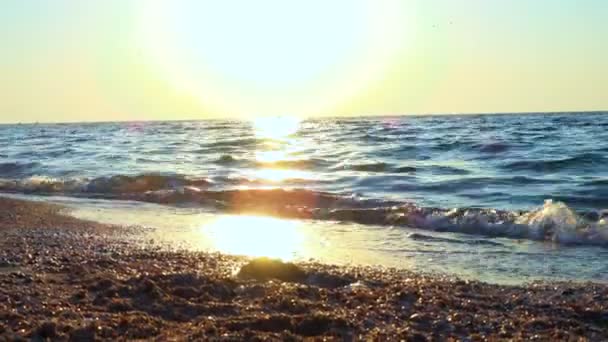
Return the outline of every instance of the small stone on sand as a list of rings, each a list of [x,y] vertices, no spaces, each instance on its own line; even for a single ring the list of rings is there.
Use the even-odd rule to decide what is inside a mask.
[[[305,271],[293,263],[286,263],[278,259],[272,259],[263,257],[252,260],[241,268],[238,273],[238,278],[253,279],[260,281],[265,281],[275,279],[287,282],[303,282],[307,276]]]

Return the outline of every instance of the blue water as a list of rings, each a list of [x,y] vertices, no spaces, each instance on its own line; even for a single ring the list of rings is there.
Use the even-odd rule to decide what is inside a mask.
[[[528,209],[541,205],[545,199],[554,199],[580,210],[608,208],[608,116],[603,113],[581,114],[440,116],[304,120],[286,136],[267,137],[251,122],[223,121],[24,125],[0,126],[0,178],[7,180],[25,180],[31,177],[46,177],[58,181],[82,181],[118,175],[130,176],[156,174],[181,179],[208,181],[211,189],[271,187],[297,188],[378,199],[408,201],[427,206],[514,209]]]
[[[171,226],[193,208],[214,215],[229,213],[255,213],[304,220],[320,246],[313,253],[293,252],[303,258],[316,257],[329,262],[344,259],[417,269],[446,270],[458,275],[491,281],[510,282],[559,279],[607,281],[604,261],[608,245],[608,156],[608,113],[562,113],[558,114],[535,114],[334,118],[297,121],[287,118],[272,118],[254,121],[208,121],[0,125],[0,192],[25,195],[35,198],[76,198],[70,205],[82,201],[94,206],[102,198],[108,219],[118,215],[107,204],[152,202],[166,208],[161,225],[170,233],[185,228]],[[126,224],[147,219],[124,214]],[[200,229],[194,222],[190,230],[199,235]],[[163,212],[155,207],[144,216]],[[129,206],[129,211],[145,207]],[[330,247],[331,253],[321,252]]]

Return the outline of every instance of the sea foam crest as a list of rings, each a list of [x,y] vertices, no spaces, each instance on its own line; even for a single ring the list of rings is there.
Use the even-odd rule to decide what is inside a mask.
[[[526,212],[476,208],[456,208],[450,209],[419,206],[413,203],[366,199],[304,189],[212,189],[213,184],[205,179],[190,179],[180,176],[141,175],[104,177],[88,180],[63,180],[44,177],[32,177],[21,180],[0,180],[0,191],[21,193],[54,194],[128,200],[174,205],[187,203],[237,213],[253,213],[291,218],[325,220],[375,225],[403,226],[431,230],[483,235],[493,237],[501,237],[547,241],[563,244],[578,244],[608,246],[608,212],[604,211],[583,217],[564,203],[548,200],[539,208]]]
[[[530,212],[521,216],[516,222],[528,226],[530,237],[538,240],[542,240],[549,236],[554,241],[567,243],[579,240],[581,233],[585,233],[586,227],[585,222],[570,208],[565,203],[559,202],[555,202],[551,200],[546,200],[543,207],[535,211]]]

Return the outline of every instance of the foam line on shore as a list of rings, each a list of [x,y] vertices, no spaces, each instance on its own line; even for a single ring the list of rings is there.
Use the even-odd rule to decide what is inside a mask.
[[[62,195],[95,198],[130,200],[169,205],[181,205],[186,204],[212,208],[219,211],[235,213],[253,213],[290,218],[326,220],[376,225],[404,226],[430,230],[543,241],[550,241],[562,244],[574,244],[608,246],[608,215],[606,211],[578,213],[563,203],[549,200],[537,209],[526,211],[515,211],[475,208],[440,208],[419,206],[413,203],[372,199],[301,189],[245,189],[209,190],[210,182],[204,179],[190,179],[178,176],[142,175],[99,178],[88,181],[64,181],[45,178],[30,178],[26,181],[0,181],[0,191],[45,195]]]

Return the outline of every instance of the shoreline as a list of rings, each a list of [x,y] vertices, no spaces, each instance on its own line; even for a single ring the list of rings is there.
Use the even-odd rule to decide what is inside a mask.
[[[545,340],[585,339],[594,340],[608,339],[608,285],[589,283],[541,283],[524,286],[505,286],[375,267],[335,266],[313,263],[282,264],[264,263],[246,278],[242,267],[259,261],[246,257],[200,252],[168,252],[152,248],[135,247],[121,234],[138,234],[135,230],[77,219],[63,214],[61,206],[0,197],[0,340],[47,338],[54,340],[191,339],[285,339],[298,340],[308,337],[355,340],[359,338],[429,340],[453,338],[524,340],[534,338]]]
[[[115,200],[171,206],[194,205],[214,210],[219,213],[241,215],[256,215],[289,219],[323,221],[335,221],[374,226],[389,226],[412,227],[427,231],[458,233],[481,236],[485,238],[503,238],[552,243],[565,246],[587,246],[608,247],[608,210],[577,211],[559,200],[545,199],[542,205],[526,210],[513,210],[478,207],[461,207],[449,208],[419,205],[413,202],[392,200],[378,202],[374,199],[355,200],[333,193],[296,188],[292,189],[276,188],[213,190],[205,189],[209,184],[204,180],[188,180],[184,178],[147,174],[133,176],[115,176],[108,178],[96,178],[89,181],[111,192],[105,194],[74,191],[74,183],[61,181],[48,181],[36,182],[36,190],[45,190],[34,194],[41,197],[64,196],[97,200]],[[32,193],[17,191],[21,183],[15,181],[0,183],[0,197],[15,195],[31,195]],[[174,181],[182,186],[171,190],[166,187]],[[78,196],[86,194],[90,197]],[[76,187],[86,186],[81,184]]]

